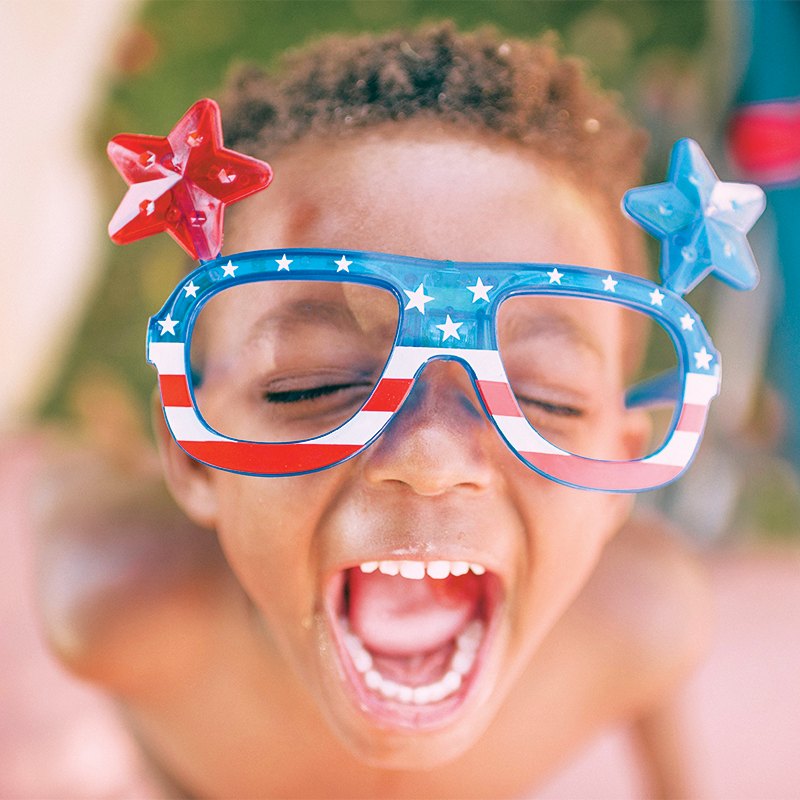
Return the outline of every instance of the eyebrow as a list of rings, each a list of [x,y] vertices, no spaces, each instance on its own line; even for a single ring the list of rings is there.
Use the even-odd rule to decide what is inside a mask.
[[[306,298],[284,304],[261,315],[251,327],[246,340],[248,344],[285,325],[301,325],[311,327],[324,327],[347,332],[353,332],[361,330],[352,311],[347,303],[315,300]]]
[[[574,319],[558,313],[548,312],[543,314],[530,311],[515,310],[509,313],[502,325],[505,335],[510,337],[514,343],[522,342],[529,339],[539,339],[547,337],[560,338],[587,350],[603,362],[605,361],[605,354],[594,337]],[[498,338],[502,338],[500,330],[498,324]]]

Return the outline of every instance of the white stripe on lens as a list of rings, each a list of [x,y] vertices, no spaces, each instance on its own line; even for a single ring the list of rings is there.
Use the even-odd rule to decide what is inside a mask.
[[[666,445],[662,450],[647,458],[643,459],[643,463],[650,463],[682,467],[686,465],[694,452],[700,437],[698,433],[682,431],[675,431]]]
[[[387,366],[386,370],[382,377],[391,378],[409,379],[413,377],[419,367],[428,360],[437,356],[460,357],[470,364],[476,375],[478,380],[508,383],[499,354],[496,350],[484,350],[465,348],[439,348],[398,346],[394,350]]]
[[[503,434],[517,451],[559,455],[571,455],[568,451],[564,451],[549,442],[533,429],[525,417],[516,417],[494,415],[493,418]]]
[[[169,427],[176,440],[181,441],[230,441],[230,440],[211,431],[204,427],[193,407],[179,407],[165,406],[164,411]]]
[[[149,359],[156,367],[159,375],[185,375],[184,343],[166,342],[149,342],[148,355]]]
[[[700,405],[708,405],[713,398],[718,394],[719,388],[719,377],[715,375],[705,375],[696,373],[688,372],[686,378],[685,392],[683,402],[686,403]]]
[[[361,445],[368,441],[379,432],[381,428],[392,416],[392,412],[384,411],[366,411],[362,410],[338,429],[312,440],[316,444],[334,444]]]

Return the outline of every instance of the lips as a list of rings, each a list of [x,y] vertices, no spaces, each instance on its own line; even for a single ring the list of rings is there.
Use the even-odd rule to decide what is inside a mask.
[[[500,586],[499,578],[478,563],[440,560],[426,561],[369,561],[336,573],[329,586],[327,607],[346,690],[359,707],[383,727],[420,728],[445,724],[466,703],[480,677],[499,608]]]

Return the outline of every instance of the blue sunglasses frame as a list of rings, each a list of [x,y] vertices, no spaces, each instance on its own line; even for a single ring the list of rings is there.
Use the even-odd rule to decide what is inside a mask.
[[[547,477],[570,486],[605,491],[642,491],[675,479],[688,466],[699,443],[708,404],[719,388],[720,357],[698,315],[677,293],[634,275],[559,264],[485,263],[445,262],[358,251],[298,249],[248,252],[204,263],[176,288],[161,311],[151,319],[148,334],[148,358],[158,370],[164,410],[172,434],[187,453],[209,465],[245,474],[266,475],[299,474],[325,468],[353,457],[377,438],[399,408],[426,363],[433,359],[456,359],[466,367],[486,412],[507,444],[528,466]],[[213,296],[235,285],[279,280],[346,282],[378,286],[394,294],[401,308],[392,355],[363,410],[331,434],[301,442],[283,443],[246,442],[222,436],[204,421],[197,407],[188,353],[198,313]],[[507,298],[523,293],[604,300],[649,315],[664,327],[676,347],[678,368],[637,386],[625,397],[628,408],[652,406],[667,401],[677,405],[665,444],[652,457],[628,462],[609,462],[583,458],[555,448],[528,425],[512,393],[497,348],[495,321],[498,308]],[[692,430],[687,430],[686,407],[691,406]]]
[[[300,474],[340,463],[370,445],[396,413],[426,363],[432,359],[457,359],[467,369],[485,410],[506,442],[527,465],[541,474],[569,486],[615,492],[640,491],[674,481],[687,468],[699,444],[709,403],[719,390],[720,358],[698,316],[680,297],[711,273],[741,291],[755,287],[759,273],[745,236],[765,207],[765,195],[756,185],[720,182],[697,143],[685,138],[674,145],[666,183],[629,190],[623,199],[623,212],[661,241],[661,285],[629,275],[560,264],[467,264],[352,251],[310,250],[261,251],[205,260],[174,292],[148,325],[148,359],[157,369],[164,413],[173,436],[189,455],[214,467],[254,475]],[[294,280],[353,281],[385,287],[400,300],[401,315],[392,356],[365,407],[333,432],[304,442],[280,443],[246,442],[223,437],[208,426],[197,411],[187,351],[197,313],[214,294],[232,285],[290,277]],[[669,332],[678,353],[678,369],[635,386],[625,397],[629,409],[678,400],[668,439],[658,452],[644,459],[624,462],[598,461],[569,454],[543,439],[526,421],[510,389],[497,348],[493,319],[500,302],[522,291],[609,300],[652,316]],[[127,242],[167,229],[188,251],[203,258],[221,247],[223,206],[267,186],[273,174],[269,165],[223,149],[216,103],[203,101],[195,105],[167,138],[126,135],[112,140],[108,151],[130,187],[110,227],[114,241]],[[196,134],[198,119],[207,127],[208,137]],[[209,158],[217,166],[208,174]]]

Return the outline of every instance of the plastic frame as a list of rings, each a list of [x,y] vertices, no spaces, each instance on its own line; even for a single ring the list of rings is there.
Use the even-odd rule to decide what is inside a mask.
[[[435,359],[458,360],[467,370],[486,413],[505,442],[522,461],[539,474],[570,487],[609,492],[640,492],[675,481],[689,466],[700,443],[710,401],[720,390],[720,358],[698,315],[676,292],[635,276],[561,264],[469,263],[430,260],[355,251],[299,249],[242,253],[205,262],[180,284],[148,326],[148,360],[158,371],[161,402],[169,430],[186,454],[210,466],[242,474],[269,476],[304,474],[329,467],[356,456],[376,439],[399,410],[425,365]],[[243,441],[220,435],[209,427],[197,410],[190,378],[188,347],[198,312],[211,297],[234,284],[282,279],[343,281],[376,285],[392,291],[400,303],[400,317],[394,347],[381,377],[363,409],[334,431],[312,439],[285,444]],[[677,401],[671,427],[662,448],[645,458],[617,463],[573,455],[549,443],[530,425],[513,396],[495,341],[494,320],[497,309],[504,299],[523,290],[546,294],[610,300],[652,316],[668,331],[677,349],[679,374],[641,384],[628,398],[628,406],[645,405],[667,395]]]

